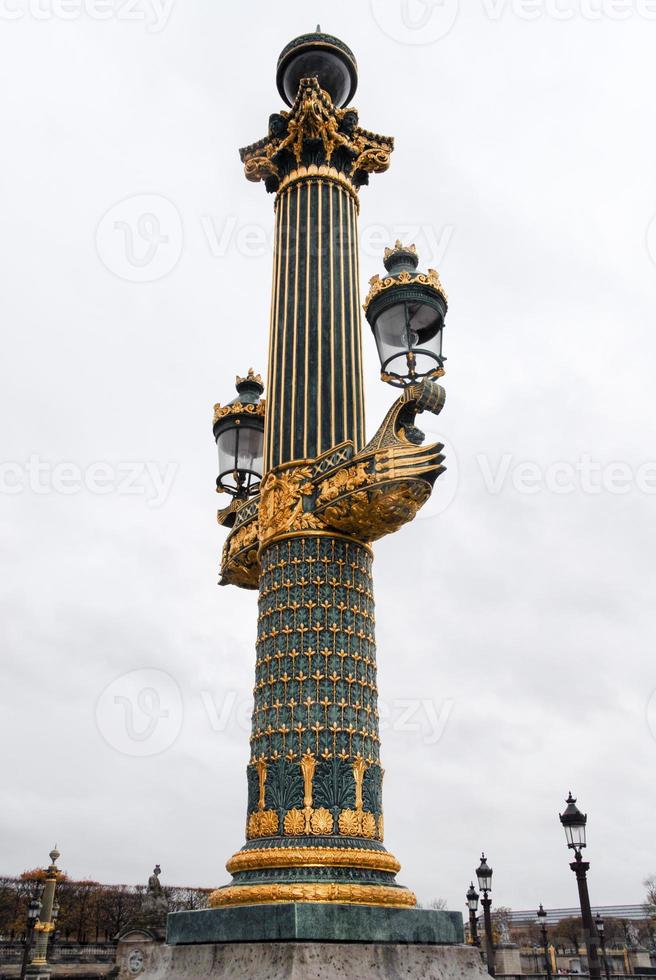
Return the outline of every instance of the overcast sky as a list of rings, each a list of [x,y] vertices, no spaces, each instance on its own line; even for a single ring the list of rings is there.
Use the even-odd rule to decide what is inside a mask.
[[[2,598],[0,872],[13,873],[43,863],[56,840],[67,873],[108,882],[143,882],[157,860],[165,883],[217,886],[228,881],[223,862],[244,843],[250,702],[255,662],[256,594],[216,586],[223,531],[216,527],[211,405],[232,398],[235,373],[265,369],[271,265],[272,198],[244,179],[237,149],[264,136],[269,114],[282,106],[274,84],[277,55],[287,40],[320,24],[352,45],[361,69],[356,104],[363,127],[397,137],[390,171],[361,191],[361,288],[381,267],[382,248],[398,237],[417,242],[422,266],[438,266],[451,300],[445,337],[447,406],[431,431],[448,444],[448,468],[420,519],[376,546],[375,573],[387,844],[404,866],[399,878],[425,901],[440,895],[458,910],[483,848],[494,870],[494,901],[517,909],[577,903],[558,813],[570,787],[588,814],[592,904],[640,902],[643,877],[656,870],[654,835],[656,728],[654,637],[656,462],[654,382],[656,275],[656,3],[643,0],[476,0],[378,0],[230,4],[197,0],[0,0],[3,333],[1,526],[4,563]],[[395,393],[379,381],[374,343],[364,324],[367,431],[373,435]]]

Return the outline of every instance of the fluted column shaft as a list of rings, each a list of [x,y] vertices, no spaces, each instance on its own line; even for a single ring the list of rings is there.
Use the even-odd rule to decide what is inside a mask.
[[[365,440],[359,288],[358,284],[357,207],[354,192],[329,178],[301,179],[282,189],[277,198],[267,406],[265,429],[265,473],[284,462],[312,459],[344,441],[351,440],[358,451]]]

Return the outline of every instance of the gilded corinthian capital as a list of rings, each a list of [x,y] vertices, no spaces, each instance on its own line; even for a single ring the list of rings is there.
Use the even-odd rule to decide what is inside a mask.
[[[317,78],[303,78],[290,112],[283,111],[270,116],[268,135],[256,143],[239,150],[247,179],[257,182],[263,180],[269,193],[279,191],[285,182],[298,176],[341,176],[355,189],[368,182],[368,174],[383,172],[388,169],[394,144],[393,139],[367,131],[358,125],[358,111],[353,108],[339,108],[333,102],[328,92],[321,87]]]

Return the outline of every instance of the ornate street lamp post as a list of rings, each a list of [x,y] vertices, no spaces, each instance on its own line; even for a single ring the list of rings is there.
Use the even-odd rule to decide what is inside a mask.
[[[491,916],[491,900],[489,896],[491,889],[493,870],[488,866],[486,858],[484,854],[481,855],[481,863],[476,872],[479,888],[482,893],[481,901],[484,911],[484,920],[486,944],[486,958],[487,968],[489,975],[495,977],[495,954]]]
[[[552,966],[550,957],[548,936],[547,927],[547,914],[541,902],[539,908],[536,914],[536,923],[540,929],[543,948],[544,950],[544,957],[547,980],[552,980]]]
[[[400,864],[384,845],[371,543],[413,520],[443,469],[442,445],[425,445],[414,420],[420,412],[440,413],[446,393],[433,382],[443,373],[442,336],[447,299],[436,272],[418,273],[415,247],[399,244],[385,253],[388,278],[373,277],[366,309],[378,346],[385,379],[403,389],[371,441],[365,435],[357,226],[360,189],[389,166],[393,140],[360,127],[357,110],[348,104],[357,87],[357,62],[347,44],[318,30],[289,42],[279,58],[276,84],[289,109],[270,115],[267,135],[240,151],[246,177],[273,194],[275,217],[272,294],[266,405],[261,399],[264,384],[252,373],[238,381],[238,400],[215,410],[214,431],[220,458],[218,486],[234,499],[217,517],[229,530],[223,553],[221,582],[259,591],[257,647],[245,846],[227,862],[234,881],[211,895],[214,908],[296,901],[408,908],[417,904],[414,894],[395,881]]]
[[[586,846],[586,833],[587,815],[582,813],[576,806],[576,800],[570,792],[568,797],[566,810],[560,816],[560,820],[565,832],[568,848],[574,850],[575,860],[569,865],[576,876],[588,959],[589,973],[591,980],[601,980],[601,973],[598,955],[598,937],[592,915],[587,880],[587,872],[589,868],[589,863],[583,861],[581,852]]]
[[[219,474],[217,478],[217,492],[224,492],[234,497],[236,501],[243,501],[258,493],[262,476],[265,403],[260,399],[264,390],[261,378],[250,369],[246,377],[236,377],[237,397],[225,406],[215,405],[213,431],[217,446],[219,461]]]
[[[55,903],[55,891],[60,872],[56,865],[60,853],[55,845],[49,855],[51,863],[47,869],[41,899],[41,915],[35,926],[36,938],[34,956],[28,968],[30,974],[43,972],[39,969],[47,964],[47,953],[50,934],[54,931],[53,910]]]
[[[35,927],[41,910],[41,902],[38,898],[34,898],[29,902],[27,917],[27,926],[20,975],[20,980],[25,980],[26,972],[33,940]]]
[[[479,896],[474,887],[472,882],[466,894],[466,902],[469,912],[469,920],[471,940],[473,945],[480,947],[480,939],[478,935],[477,920],[477,915]]]
[[[602,952],[602,956],[606,978],[606,980],[610,980],[610,973],[605,941],[605,923],[600,913],[597,913],[595,920],[595,926],[600,942]]]

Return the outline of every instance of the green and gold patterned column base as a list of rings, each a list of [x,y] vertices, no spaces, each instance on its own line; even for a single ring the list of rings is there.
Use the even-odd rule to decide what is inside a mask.
[[[415,906],[415,895],[395,882],[400,863],[383,846],[382,780],[379,751],[374,611],[371,550],[366,544],[346,536],[308,532],[272,540],[262,551],[251,760],[248,769],[247,845],[226,863],[234,882],[212,894],[213,907],[282,902],[330,902],[399,907]]]

